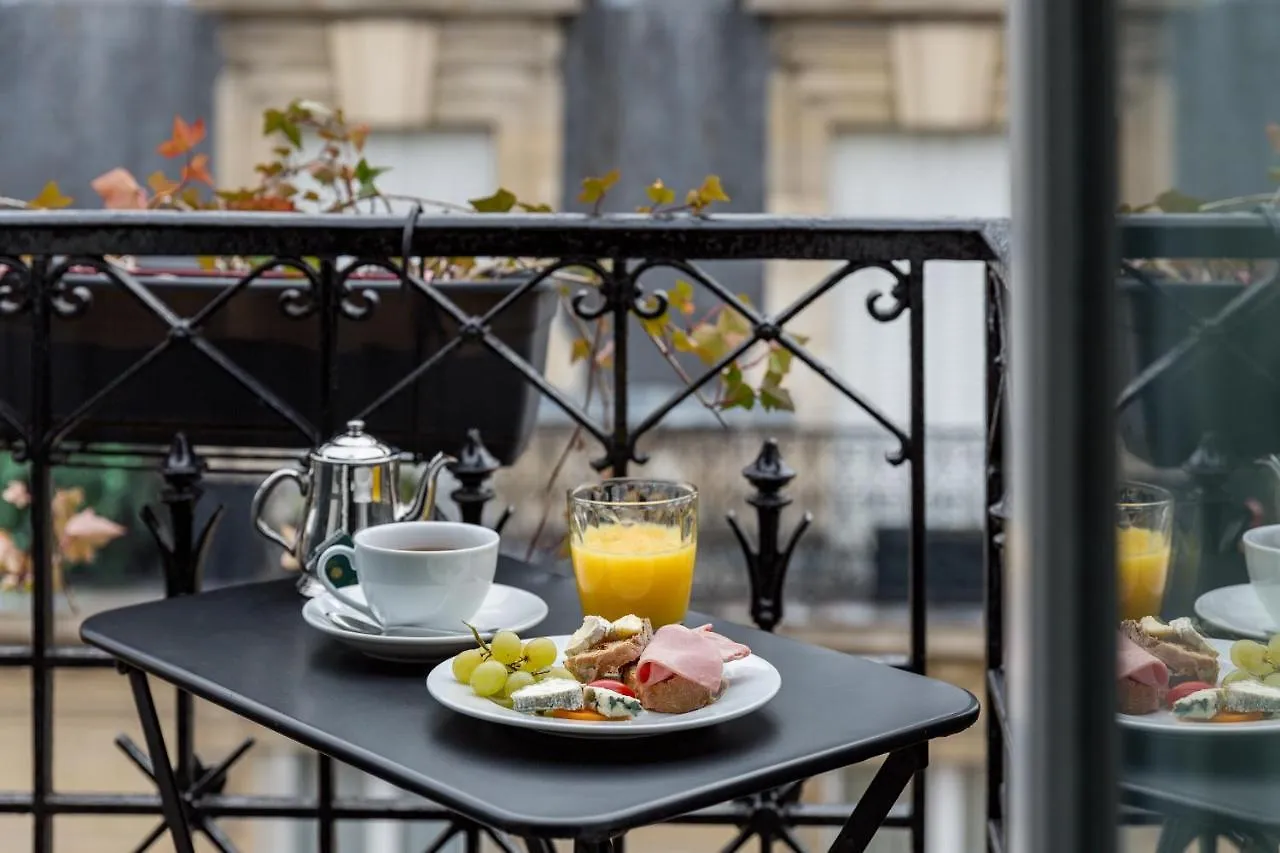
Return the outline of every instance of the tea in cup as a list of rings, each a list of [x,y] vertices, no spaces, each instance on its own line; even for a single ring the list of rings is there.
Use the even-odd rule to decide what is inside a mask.
[[[352,536],[353,546],[336,543],[319,556],[317,576],[335,598],[386,628],[428,628],[465,631],[464,621],[473,619],[491,589],[498,559],[499,533],[482,526],[455,522],[415,521],[388,523],[362,529]],[[331,559],[345,555],[357,576],[365,601],[360,601],[335,584],[328,570]]]

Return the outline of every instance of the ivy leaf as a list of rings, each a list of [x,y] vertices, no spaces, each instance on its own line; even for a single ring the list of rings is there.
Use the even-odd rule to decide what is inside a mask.
[[[794,403],[788,390],[775,384],[762,384],[759,393],[759,400],[762,407],[768,411],[776,410],[787,411],[795,411]]]
[[[102,199],[107,209],[145,209],[147,205],[146,193],[138,184],[132,174],[127,169],[117,168],[104,173],[91,182],[91,187]]]
[[[203,153],[193,155],[190,160],[181,170],[181,179],[183,183],[198,182],[203,183],[210,187],[214,187],[214,181],[207,168],[209,156]]]
[[[582,180],[582,190],[577,199],[582,203],[595,204],[600,202],[611,187],[618,181],[621,173],[615,169],[600,177],[587,177]]]
[[[793,356],[790,351],[782,347],[776,346],[772,348],[768,358],[768,372],[784,376],[790,372]]]
[[[672,203],[675,198],[675,194],[673,190],[665,185],[661,179],[656,179],[646,190],[646,195],[655,205],[659,206]]]
[[[670,304],[686,316],[694,313],[694,289],[692,284],[685,280],[677,280],[673,289],[669,294]]]
[[[677,351],[691,353],[697,351],[697,345],[683,329],[676,328],[672,332],[672,344]]]
[[[363,152],[365,144],[370,132],[369,126],[365,124],[358,124],[349,129],[348,135],[348,139],[357,152]]]
[[[545,203],[532,204],[524,202],[517,201],[515,205],[522,210],[529,213],[550,213],[554,211],[549,204]]]
[[[475,211],[483,213],[504,213],[510,211],[518,201],[515,194],[504,188],[499,188],[494,194],[488,197],[473,199],[469,200],[469,203]]]
[[[571,363],[575,363],[581,360],[589,359],[591,355],[591,345],[589,341],[583,338],[578,338],[573,341],[571,351]]]
[[[28,208],[37,209],[59,209],[68,207],[73,201],[70,197],[63,195],[55,181],[49,181],[44,186],[39,194],[26,203]]]
[[[366,159],[361,158],[356,165],[354,172],[354,178],[363,186],[367,188],[372,188],[372,183],[381,175],[390,170],[386,167],[373,167],[368,164]]]
[[[169,195],[178,189],[179,183],[170,179],[162,172],[157,170],[150,175],[147,179],[147,185],[155,195]]]
[[[731,199],[724,190],[719,176],[713,174],[707,176],[697,191],[704,204],[709,204],[713,202],[729,202]]]
[[[755,392],[745,381],[730,385],[726,383],[725,394],[718,406],[723,410],[734,408],[742,408],[748,410],[753,409],[757,398]]]
[[[695,346],[694,352],[704,363],[713,364],[724,356],[729,347],[721,330],[710,323],[703,323],[694,329],[691,338]]]
[[[196,258],[198,266],[203,270],[210,272],[217,271],[219,264],[219,258],[216,256],[199,256]]]
[[[810,339],[808,336],[797,333],[791,333],[790,337],[800,346],[807,344]]]
[[[1174,190],[1167,190],[1156,197],[1155,204],[1161,211],[1168,213],[1194,213],[1200,211],[1204,203],[1203,201]]]
[[[186,154],[204,139],[206,131],[203,119],[197,119],[193,124],[188,124],[179,116],[175,116],[173,126],[171,138],[160,144],[157,148],[157,153],[167,158],[174,158]]]
[[[660,340],[663,339],[668,325],[668,311],[664,310],[660,315],[654,318],[641,318],[641,324],[648,334]]]

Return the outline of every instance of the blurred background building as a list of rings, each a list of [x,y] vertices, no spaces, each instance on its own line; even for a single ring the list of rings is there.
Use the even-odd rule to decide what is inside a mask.
[[[1009,207],[1004,0],[29,0],[0,3],[0,196],[31,198],[51,179],[86,204],[92,178],[118,165],[144,176],[164,164],[155,151],[177,114],[211,125],[212,170],[223,185],[246,181],[270,150],[261,133],[262,110],[300,98],[343,106],[352,119],[369,123],[368,162],[393,168],[380,183],[385,191],[461,203],[506,186],[521,198],[573,210],[580,179],[619,168],[624,176],[605,209],[629,211],[656,177],[680,189],[719,173],[737,211],[878,218],[1004,217]],[[883,462],[891,443],[867,417],[798,368],[791,380],[795,415],[732,412],[728,432],[692,403],[646,444],[652,473],[689,478],[704,488],[704,530],[697,591],[699,608],[746,619],[742,559],[722,519],[748,492],[738,472],[768,434],[779,436],[785,458],[798,472],[786,527],[808,509],[817,517],[789,575],[785,629],[854,652],[880,654],[905,649],[906,475]],[[936,263],[928,270],[927,358],[932,672],[982,694],[982,645],[980,635],[984,323],[981,268]],[[1179,86],[1175,105],[1171,77],[1204,73],[1205,39],[1193,54],[1175,50],[1182,27],[1218,27],[1225,43],[1256,13],[1244,2],[1175,16],[1153,1],[1132,15],[1124,43],[1123,196],[1143,202],[1180,180],[1223,180],[1222,167],[1197,173],[1195,151],[1207,128],[1257,140],[1257,165],[1241,157],[1239,183],[1265,173],[1264,117]],[[907,415],[907,330],[870,319],[863,304],[888,276],[864,272],[794,324],[837,371],[897,420]],[[110,741],[136,727],[124,684],[109,672],[72,670],[57,676],[57,787],[64,790],[149,789]],[[135,512],[155,483],[133,475],[103,493],[131,534],[73,579],[79,615],[157,592],[160,574]],[[930,849],[939,853],[982,847],[981,726],[939,746],[931,770]],[[497,478],[500,502],[516,506],[506,547],[522,554],[540,523],[542,494],[570,428],[548,408],[528,451]],[[213,497],[230,508],[209,569],[212,583],[230,583],[278,573],[279,557],[250,532],[247,503],[260,474],[219,479]],[[0,789],[24,789],[30,780],[27,682],[23,670],[0,669]],[[261,732],[264,741],[231,777],[233,790],[287,793],[310,790],[311,758]],[[792,300],[824,272],[809,263],[712,265],[712,272],[757,303],[777,307]],[[130,851],[154,821],[150,818],[59,818],[56,833],[60,851]],[[342,850],[408,853],[428,844],[429,826],[373,823],[343,827]],[[264,821],[227,826],[243,850],[302,853],[313,843],[307,827]],[[634,849],[706,850],[724,843],[717,828],[659,827],[634,834]],[[678,383],[663,360],[638,341],[636,411],[643,415]],[[860,768],[813,783],[806,796],[833,800],[856,796],[871,772]],[[582,386],[562,328],[548,358],[548,376],[567,389]],[[249,726],[210,709],[200,742],[207,748],[231,742]],[[0,630],[21,643],[30,630],[22,596],[8,595]],[[28,844],[23,817],[0,818],[0,848],[9,853]],[[351,770],[340,793],[394,794]],[[579,453],[560,475],[562,485],[594,476]],[[74,643],[78,615],[67,610],[58,633]],[[891,832],[874,849],[900,849]]]

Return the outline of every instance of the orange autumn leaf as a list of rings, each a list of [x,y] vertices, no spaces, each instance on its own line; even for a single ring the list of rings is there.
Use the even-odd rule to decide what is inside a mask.
[[[157,196],[169,195],[176,191],[179,187],[179,183],[170,179],[161,172],[157,171],[147,178],[147,185]]]
[[[209,158],[207,154],[202,153],[192,156],[189,163],[182,168],[181,177],[183,182],[201,182],[211,187],[215,186],[213,179],[207,168]]]
[[[179,116],[175,116],[171,138],[160,144],[157,148],[157,153],[167,158],[174,158],[185,154],[202,141],[205,135],[205,125],[203,119],[197,119],[193,124],[188,124]]]
[[[145,209],[147,205],[147,195],[130,172],[122,168],[116,168],[99,176],[91,182],[91,187],[103,200],[107,209]]]

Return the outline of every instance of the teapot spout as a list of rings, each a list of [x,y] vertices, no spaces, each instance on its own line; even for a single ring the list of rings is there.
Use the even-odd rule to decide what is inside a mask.
[[[429,516],[435,507],[436,499],[437,482],[440,471],[446,466],[458,462],[455,458],[445,453],[441,452],[430,460],[423,474],[410,504],[397,514],[397,521],[429,520]]]

